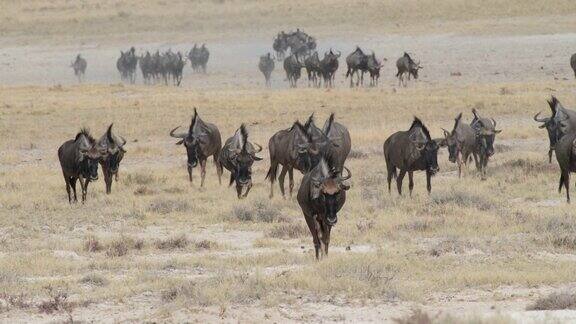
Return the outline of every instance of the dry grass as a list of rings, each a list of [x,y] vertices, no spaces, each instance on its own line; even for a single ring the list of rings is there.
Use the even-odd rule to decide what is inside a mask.
[[[572,310],[576,310],[576,294],[569,292],[562,292],[560,293],[553,293],[545,297],[540,298],[532,305],[528,307],[528,310],[566,310],[564,309]]]

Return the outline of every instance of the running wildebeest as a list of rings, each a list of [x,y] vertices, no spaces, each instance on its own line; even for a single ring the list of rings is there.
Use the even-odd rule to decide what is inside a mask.
[[[394,176],[397,182],[397,189],[399,194],[402,195],[402,182],[405,175],[408,171],[409,179],[409,190],[411,196],[414,184],[413,181],[413,171],[426,170],[427,186],[427,192],[431,193],[431,178],[439,169],[437,161],[437,155],[439,147],[438,142],[431,138],[428,130],[421,120],[415,117],[413,123],[408,131],[400,131],[393,134],[386,140],[383,147],[387,168],[387,179],[389,192],[391,192],[391,181]],[[400,174],[396,173],[399,168]]]
[[[352,88],[354,85],[353,79],[356,74],[356,81],[355,86],[357,87],[361,84],[363,84],[363,78],[364,72],[368,71],[368,56],[357,46],[354,52],[353,52],[346,57],[347,69],[346,78],[350,77],[350,87]]]
[[[570,61],[571,68],[573,69],[575,76],[576,78],[576,53],[572,55]]]
[[[107,152],[100,161],[100,164],[102,168],[107,194],[111,194],[112,180],[114,176],[117,182],[118,180],[118,176],[119,166],[126,152],[124,145],[126,144],[126,140],[120,136],[115,135],[112,131],[113,124],[110,124],[105,134],[101,136],[97,144],[97,145]]]
[[[212,155],[216,166],[219,182],[221,185],[221,177],[223,172],[221,163],[219,161],[219,157],[222,145],[220,132],[214,124],[204,122],[199,116],[195,108],[191,123],[187,132],[176,133],[175,131],[181,126],[176,127],[170,132],[170,136],[180,139],[175,145],[185,144],[187,154],[187,167],[190,181],[192,184],[192,170],[200,162],[201,172],[201,187],[203,187],[206,173],[206,161]]]
[[[397,60],[396,64],[398,71],[396,76],[399,80],[399,85],[407,86],[406,76],[410,81],[410,76],[413,76],[415,80],[418,79],[418,71],[423,68],[420,64],[420,62],[416,62],[411,58],[409,54],[405,52],[404,55]]]
[[[276,53],[276,58],[279,60],[283,60],[285,57],[285,53],[288,48],[288,46],[284,32],[280,32],[274,40],[273,44],[273,48]]]
[[[317,166],[303,177],[297,196],[298,202],[301,208],[313,239],[316,259],[319,260],[322,254],[327,256],[329,247],[331,228],[336,224],[338,219],[337,214],[343,206],[346,200],[346,191],[351,187],[344,182],[352,177],[349,169],[344,167],[348,174],[344,177],[339,173],[329,169],[327,162],[322,158]]]
[[[71,188],[74,194],[74,202],[77,202],[76,187],[76,181],[79,180],[82,191],[82,202],[85,202],[86,198],[88,185],[90,181],[96,181],[98,178],[98,164],[100,160],[105,152],[97,145],[96,140],[92,137],[87,129],[83,129],[76,135],[75,139],[67,141],[60,146],[58,150],[58,156],[62,170],[66,185],[66,190],[68,195],[69,203],[72,203]]]
[[[297,87],[297,82],[301,75],[301,70],[304,66],[299,62],[297,55],[292,54],[285,58],[283,66],[286,73],[286,76],[290,84],[290,87],[295,88]]]
[[[319,78],[321,74],[320,63],[318,52],[314,52],[314,53],[306,58],[304,62],[308,78],[308,85],[310,88],[310,82],[315,87],[320,87],[320,80]]]
[[[259,64],[258,66],[260,71],[262,72],[265,78],[265,83],[268,88],[271,86],[271,73],[273,72],[275,65],[274,60],[269,52],[267,55],[264,55],[260,57]]]
[[[278,178],[279,185],[282,196],[285,197],[284,184],[284,180],[287,172],[289,175],[289,182],[290,195],[292,195],[294,185],[293,174],[293,169],[297,169],[303,173],[308,172],[313,166],[317,164],[320,156],[320,151],[315,142],[306,129],[299,121],[296,121],[291,128],[279,131],[272,136],[269,141],[270,167],[265,178],[271,182],[270,195],[271,199],[273,196],[273,189],[277,174],[279,164],[283,167]]]
[[[466,166],[474,151],[476,146],[476,134],[470,125],[466,124],[461,121],[462,117],[462,112],[455,119],[454,127],[450,133],[446,129],[442,129],[445,137],[443,141],[443,145],[447,146],[449,154],[449,161],[458,165],[458,176],[461,177],[462,169],[462,163]]]
[[[196,72],[200,72],[206,74],[208,60],[210,55],[208,50],[204,44],[199,48],[196,43],[188,55],[191,65],[192,69]]]
[[[576,112],[563,107],[556,97],[552,96],[550,100],[548,100],[548,104],[551,110],[551,117],[539,117],[540,113],[539,111],[534,117],[534,121],[544,123],[538,127],[541,128],[546,128],[549,139],[549,148],[548,155],[550,164],[552,161],[552,156],[555,146],[558,141],[566,132],[570,132],[571,129],[576,130]]]
[[[570,203],[569,185],[571,172],[576,172],[576,132],[572,132],[567,134],[560,138],[556,144],[555,153],[556,151],[556,158],[558,162],[560,169],[561,173],[559,181],[559,186],[558,190],[560,194],[563,187],[565,187],[567,203]]]
[[[489,119],[480,117],[476,109],[472,109],[474,118],[470,125],[474,130],[476,134],[476,143],[473,155],[477,170],[481,172],[482,181],[486,179],[488,159],[494,154],[494,148],[493,146],[496,134],[500,133],[502,130],[496,130],[496,122],[493,118]]]
[[[75,61],[71,64],[72,69],[73,68],[75,76],[77,77],[79,82],[82,82],[85,76],[85,74],[87,66],[87,62],[79,53],[76,57]]]
[[[235,133],[234,136],[226,140],[225,144],[220,153],[219,160],[223,167],[230,171],[230,181],[229,185],[236,184],[236,189],[238,198],[245,198],[248,194],[252,186],[252,166],[254,162],[262,160],[263,159],[255,155],[262,151],[262,146],[248,141],[248,133],[245,125],[243,123]],[[242,196],[242,190],[245,189],[245,192]]]
[[[323,77],[324,83],[325,88],[334,88],[334,83],[335,75],[339,65],[338,60],[342,53],[335,54],[330,48],[330,51],[325,53],[324,58],[320,62],[320,67],[321,73]]]
[[[116,64],[118,71],[120,72],[122,81],[127,81],[134,85],[136,78],[136,70],[138,62],[138,58],[135,53],[135,48],[131,47],[130,51],[124,52],[120,51],[121,55]]]

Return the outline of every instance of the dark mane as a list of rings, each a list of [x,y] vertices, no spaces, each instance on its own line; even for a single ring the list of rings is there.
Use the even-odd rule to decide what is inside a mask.
[[[555,116],[557,110],[556,109],[557,105],[559,104],[559,100],[554,96],[551,96],[551,99],[547,101],[551,109],[553,117],[554,116]]]
[[[248,132],[244,123],[240,125],[240,131],[242,138],[243,142],[241,150],[246,152],[246,148],[248,140]]]
[[[454,132],[455,132],[457,128],[459,123],[460,123],[462,117],[462,113],[460,113],[455,119],[454,128],[453,126],[452,134],[454,134]]]
[[[428,130],[421,120],[417,117],[414,117],[413,123],[412,124],[409,130],[410,131],[417,127],[420,127],[423,132],[428,139],[431,140],[431,138],[430,134]]]
[[[112,136],[112,129],[113,123],[111,123],[107,130],[106,134],[107,138],[110,143],[114,143],[114,140]]]
[[[408,59],[409,61],[409,62],[413,63],[414,62],[413,60],[407,52],[404,52],[404,57]]]
[[[92,136],[87,128],[82,128],[77,134],[75,137],[75,141],[77,141],[80,137],[81,136],[85,136],[88,140],[91,143],[95,143],[95,139]]]

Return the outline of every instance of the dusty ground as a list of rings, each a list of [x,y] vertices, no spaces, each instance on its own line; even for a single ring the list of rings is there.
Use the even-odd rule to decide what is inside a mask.
[[[234,10],[251,13],[238,18],[237,29],[218,25],[209,17],[190,40],[185,32],[199,22],[174,13],[187,3],[174,1],[173,27],[164,25],[155,13],[163,1],[149,3],[132,13],[113,0],[105,1],[90,15],[76,15],[75,3],[60,1],[33,1],[29,8],[10,1],[1,13],[21,22],[20,29],[4,25],[0,58],[0,321],[21,322],[73,321],[248,322],[389,322],[421,309],[435,322],[535,323],[576,321],[575,310],[525,311],[536,300],[553,292],[574,290],[576,227],[573,210],[556,190],[559,173],[555,162],[547,164],[547,137],[530,118],[539,110],[548,111],[545,100],[553,93],[569,107],[576,105],[573,75],[568,63],[576,35],[572,33],[573,3],[558,1],[548,16],[534,14],[543,4],[535,0],[524,7],[508,3],[504,13],[490,8],[484,12],[453,14],[463,3],[451,0],[435,7],[427,1],[407,13],[392,2],[382,2],[388,13],[359,22],[342,14],[349,7],[338,1],[315,1],[313,6],[331,5],[342,23],[332,30],[328,19],[295,18],[301,11],[283,16],[284,4],[274,3],[259,30],[246,26],[264,5],[256,1],[201,2],[200,12],[217,8],[222,17],[234,16]],[[268,200],[269,185],[263,179],[269,164],[266,148],[254,170],[255,187],[247,200],[238,202],[233,190],[218,184],[211,161],[204,190],[187,181],[184,152],[167,134],[172,127],[186,124],[195,105],[204,119],[216,123],[226,139],[243,121],[248,123],[253,140],[264,145],[274,132],[315,111],[318,125],[333,111],[352,133],[353,154],[348,163],[353,175],[349,198],[333,234],[330,258],[316,263],[305,223],[294,198]],[[414,198],[387,194],[381,144],[392,132],[408,127],[413,115],[421,116],[435,137],[441,136],[441,127],[452,128],[454,115],[462,111],[469,122],[473,106],[496,119],[503,132],[497,139],[497,154],[491,162],[488,181],[482,181],[472,168],[461,180],[443,150],[439,157],[441,172],[434,178],[432,196],[426,195],[423,175],[417,175]],[[262,76],[256,71],[257,56],[268,51],[274,32],[274,16],[283,27],[292,19],[317,36],[321,50],[335,48],[346,54],[357,44],[387,58],[379,88],[349,90],[340,67],[336,90],[288,89],[280,68],[274,72],[273,90],[262,89]],[[119,182],[113,185],[113,195],[105,196],[102,180],[90,186],[87,204],[68,205],[56,154],[57,147],[86,125],[99,137],[111,121],[128,142]],[[194,41],[207,41],[212,54],[207,76],[193,75],[188,66],[181,88],[120,84],[114,65],[119,50],[134,44],[137,49],[189,49]],[[420,80],[406,88],[396,88],[394,61],[405,50],[412,52],[425,66]],[[68,65],[78,51],[88,59],[87,84],[77,85]],[[143,30],[137,17],[146,16],[158,32]],[[77,19],[76,34],[62,18]],[[35,23],[46,20],[52,23],[41,30]],[[122,16],[126,23],[109,18],[110,14]],[[421,18],[406,30],[404,22]],[[102,30],[87,31],[101,23]]]

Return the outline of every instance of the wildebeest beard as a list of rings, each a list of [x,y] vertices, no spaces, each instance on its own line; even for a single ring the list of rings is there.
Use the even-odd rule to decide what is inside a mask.
[[[118,171],[119,165],[121,161],[123,158],[124,152],[123,154],[122,150],[119,150],[115,153],[110,155],[105,159],[104,163],[106,167],[111,173],[115,173]]]
[[[197,140],[193,138],[187,138],[183,141],[187,151],[188,161],[188,166],[193,168],[197,166],[199,157],[199,152],[200,148]]]
[[[477,141],[481,149],[486,155],[488,157],[492,156],[494,154],[494,150],[493,145],[495,136],[493,135],[478,135],[477,137]]]
[[[424,157],[426,165],[426,171],[432,175],[436,174],[439,170],[437,160],[437,154],[439,146],[438,145],[435,141],[432,140],[428,142],[423,150]]]
[[[80,169],[80,172],[84,178],[88,179],[93,181],[98,180],[98,168],[99,158],[92,158],[88,156],[85,156],[79,165]]]

